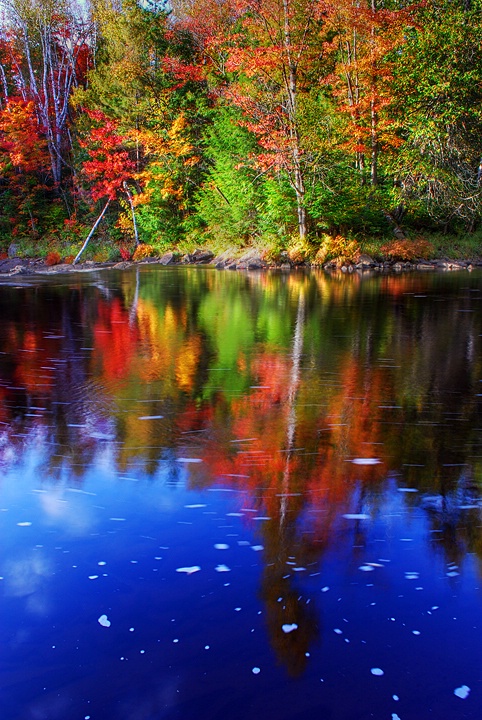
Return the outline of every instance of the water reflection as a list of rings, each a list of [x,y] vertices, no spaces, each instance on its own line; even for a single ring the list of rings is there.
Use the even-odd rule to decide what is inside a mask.
[[[456,578],[471,557],[482,561],[481,504],[481,278],[479,274],[332,278],[319,274],[229,274],[207,270],[143,268],[131,273],[76,276],[37,286],[0,287],[1,330],[0,343],[0,462],[4,477],[11,480],[17,470],[38,480],[38,507],[48,528],[62,526],[73,537],[88,537],[99,528],[94,504],[72,505],[65,500],[69,492],[90,493],[92,475],[102,473],[117,489],[142,480],[169,488],[186,486],[197,494],[216,488],[236,490],[231,514],[257,535],[262,566],[259,587],[268,637],[280,664],[294,677],[306,672],[311,650],[324,638],[320,591],[302,585],[300,578],[317,579],[324,564],[343,547],[342,566],[376,576],[385,565],[373,551],[373,543],[393,536],[393,523],[405,513],[426,520],[427,533],[417,541]],[[40,615],[49,606],[46,594],[37,592],[51,571],[49,560],[27,550],[7,560],[10,596],[35,596]],[[110,524],[124,523],[125,507],[117,518],[113,507]],[[415,569],[407,580],[418,580]]]

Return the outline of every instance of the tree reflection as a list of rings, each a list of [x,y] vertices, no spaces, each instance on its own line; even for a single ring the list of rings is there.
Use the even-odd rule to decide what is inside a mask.
[[[114,472],[157,477],[160,468],[166,469],[169,484],[181,482],[176,456],[199,457],[204,461],[190,476],[191,486],[202,489],[218,483],[237,488],[256,513],[245,513],[246,522],[256,525],[264,546],[264,567],[260,593],[264,603],[271,642],[281,660],[293,675],[302,672],[309,647],[318,635],[316,602],[301,592],[301,578],[319,569],[324,551],[335,544],[343,514],[376,516],[389,489],[398,483],[419,492],[404,495],[404,503],[422,507],[428,519],[432,550],[459,565],[468,551],[482,559],[480,519],[482,468],[480,382],[482,362],[477,277],[416,276],[339,278],[318,274],[231,274],[202,269],[148,269],[123,275],[106,290],[105,284],[72,280],[70,285],[0,288],[0,305],[3,315],[0,354],[0,461],[5,468],[17,462],[31,443],[40,443],[43,481],[81,484],[86,472],[108,448]],[[364,524],[352,525],[356,546],[365,544]],[[297,632],[284,632],[281,627],[295,624]],[[262,521],[249,520],[250,515],[270,518]]]

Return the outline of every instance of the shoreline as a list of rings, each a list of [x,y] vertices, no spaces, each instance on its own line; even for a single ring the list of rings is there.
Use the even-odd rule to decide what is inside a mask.
[[[377,261],[367,255],[361,255],[358,262],[343,262],[334,260],[321,264],[315,264],[307,262],[292,263],[287,259],[282,262],[268,262],[263,260],[259,252],[251,250],[237,258],[226,252],[216,257],[211,251],[197,250],[193,253],[181,257],[169,252],[158,258],[146,258],[137,261],[99,262],[88,260],[82,263],[49,265],[40,258],[26,258],[16,257],[0,260],[0,278],[6,278],[18,276],[53,275],[109,269],[124,270],[143,265],[156,265],[176,267],[210,267],[220,270],[243,271],[270,271],[275,270],[287,272],[295,270],[320,270],[330,274],[339,273],[350,275],[356,273],[372,271],[378,274],[400,273],[426,271],[439,271],[472,270],[482,267],[482,259],[467,260],[445,259],[428,260],[424,259],[408,261]]]

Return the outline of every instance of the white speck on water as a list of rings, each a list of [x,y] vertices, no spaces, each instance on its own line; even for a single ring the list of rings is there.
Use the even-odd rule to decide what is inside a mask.
[[[235,610],[237,612],[241,611],[242,608],[240,607],[236,607]]]
[[[105,566],[107,563],[104,561],[99,561],[98,564],[100,566]]]
[[[250,547],[252,550],[258,552],[263,550],[264,548],[264,546],[262,545],[254,545]]]
[[[366,520],[370,519],[370,515],[362,513],[358,514],[353,514],[347,513],[349,514],[343,514],[342,517],[349,520]]]
[[[98,579],[99,576],[97,575],[92,575],[87,577],[89,578],[87,579],[91,580]]]
[[[398,492],[405,493],[417,493],[418,491],[418,489],[412,488],[398,488]]]
[[[306,571],[306,568],[301,566],[297,567],[293,567],[293,571],[295,572]]]
[[[460,573],[456,571],[446,572],[447,577],[455,577],[459,575]]]
[[[203,462],[202,459],[198,458],[186,458],[182,457],[176,459],[176,462],[181,463],[189,464],[190,463],[199,463]]]
[[[419,573],[417,572],[406,572],[405,575],[405,579],[410,580],[420,579],[419,578]]]
[[[184,567],[178,568],[177,567],[176,572],[182,573],[185,573],[189,575],[199,571],[201,570],[201,566],[188,566],[190,567]]]
[[[399,701],[399,696],[394,694],[395,695],[392,695],[393,700],[395,701]]]
[[[250,542],[246,540],[239,540],[237,542],[239,546],[250,546]]]
[[[334,631],[335,633],[340,635],[342,634],[342,630],[338,628],[335,628]]]
[[[252,518],[255,521],[267,521],[271,519],[269,516],[257,516]]]
[[[185,505],[184,507],[189,509],[200,508],[204,508],[208,506],[205,504],[188,504],[190,505]]]
[[[243,517],[243,513],[237,512],[231,512],[226,514],[227,517]]]
[[[260,671],[261,671],[259,667],[253,667],[252,669],[252,673],[256,675],[260,673]]]
[[[30,522],[19,522],[18,521],[17,526],[22,527],[28,527],[32,525],[32,523]]]
[[[374,570],[374,567],[370,565],[363,565],[359,567],[359,570],[366,572],[369,572]]]
[[[439,609],[439,606],[432,606],[431,609],[432,610],[434,611]]]
[[[297,629],[298,629],[298,625],[295,623],[291,623],[293,624],[284,624],[282,625],[282,629],[285,634],[288,634],[292,632]]]
[[[141,416],[137,418],[140,420],[148,420],[159,419],[163,419],[164,416],[160,415],[147,415],[145,416]]]
[[[111,521],[120,522],[124,522],[125,520],[125,518],[117,517],[112,517],[108,519]]]
[[[462,685],[462,686],[455,689],[453,694],[462,699],[466,699],[468,696],[470,692],[470,688],[466,685]]]
[[[136,560],[130,560],[130,563],[133,564],[138,564],[138,561]]]
[[[321,589],[321,592],[325,593],[329,591],[329,586],[326,586]]]
[[[103,614],[98,619],[98,623],[102,626],[107,628],[111,626],[111,622],[108,620],[107,615]]]
[[[179,641],[179,639],[175,638],[177,639],[173,639],[173,643],[178,643]]]
[[[215,569],[218,572],[230,572],[230,568],[224,564],[219,564],[221,565],[217,565]]]
[[[400,538],[400,541],[403,542],[411,542],[414,540],[411,538]]]
[[[401,720],[399,716],[397,715],[399,714],[393,713],[392,714],[392,720]]]
[[[421,634],[420,631],[416,630],[414,630],[413,629],[412,634],[416,635],[420,635]]]
[[[382,461],[376,458],[356,458],[352,460],[351,459],[352,464],[359,465],[373,465],[380,464],[381,462]]]
[[[220,550],[225,550],[229,549],[229,545],[228,544],[220,543],[216,543],[214,546],[215,549]]]
[[[371,674],[377,676],[382,676],[384,675],[384,671],[382,669],[378,668],[371,668]]]
[[[130,627],[132,628],[129,628],[129,632],[134,632],[134,627]]]

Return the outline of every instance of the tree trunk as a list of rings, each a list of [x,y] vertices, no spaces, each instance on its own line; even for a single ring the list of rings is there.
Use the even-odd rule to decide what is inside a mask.
[[[130,205],[131,211],[134,230],[134,233],[136,248],[139,244],[139,239],[135,211],[132,196],[130,190],[126,181],[123,182],[123,187],[127,196]]]
[[[292,56],[290,23],[289,14],[289,0],[283,0],[284,24],[284,45],[286,53],[287,63],[287,68],[285,68],[285,81],[288,99],[288,121],[290,137],[292,145],[292,150],[294,185],[297,203],[298,227],[299,235],[302,240],[306,239],[307,229],[307,221],[305,203],[305,188],[303,172],[300,160],[300,147],[299,132],[297,122],[297,69],[296,64]]]
[[[111,201],[109,197],[106,203],[88,235],[77,255],[73,261],[73,265],[77,264],[78,261],[88,244],[96,229],[103,217]]]

